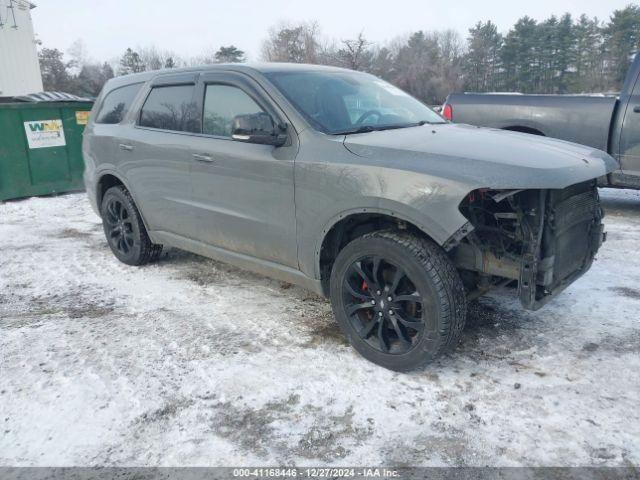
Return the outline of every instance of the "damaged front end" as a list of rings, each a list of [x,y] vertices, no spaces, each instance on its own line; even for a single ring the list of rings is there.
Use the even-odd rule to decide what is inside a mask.
[[[472,226],[450,253],[472,298],[482,295],[495,286],[517,283],[519,299],[525,309],[537,310],[589,269],[595,255],[605,238],[602,221],[603,215],[595,180],[578,184],[562,189],[502,190],[481,189],[471,192],[460,205],[460,211],[469,221]]]

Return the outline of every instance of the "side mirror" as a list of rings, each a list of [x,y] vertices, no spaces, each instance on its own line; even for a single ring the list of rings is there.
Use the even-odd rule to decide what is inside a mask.
[[[263,112],[258,113],[234,116],[232,123],[232,138],[237,141],[249,143],[263,144],[272,145],[278,147],[284,145],[287,140],[287,135],[281,131],[282,129],[275,126],[271,116]]]

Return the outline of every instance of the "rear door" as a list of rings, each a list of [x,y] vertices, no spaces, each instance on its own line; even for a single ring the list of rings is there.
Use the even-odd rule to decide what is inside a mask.
[[[198,238],[205,243],[291,267],[297,267],[297,249],[294,198],[294,160],[297,150],[297,137],[290,127],[288,143],[281,147],[235,141],[231,137],[231,123],[235,115],[265,112],[272,116],[275,124],[282,123],[285,116],[266,95],[260,86],[244,74],[229,72],[203,73],[199,86],[198,100],[203,108],[203,133],[192,142],[193,153],[191,173],[194,205],[197,213]]]
[[[140,82],[118,87],[108,92],[103,99],[95,116],[95,120],[89,123],[83,138],[88,142],[88,147],[83,149],[83,153],[93,157],[91,164],[95,165],[99,164],[113,170],[117,169],[116,164],[119,159],[118,137],[122,129],[121,123],[124,119],[144,84]]]
[[[119,166],[128,181],[135,199],[150,230],[166,232],[189,238],[195,237],[190,178],[189,174],[192,162],[190,143],[193,134],[200,132],[200,116],[195,99],[195,87],[198,73],[166,75],[159,77],[152,82],[140,109],[131,122],[125,125],[117,142],[120,158]]]

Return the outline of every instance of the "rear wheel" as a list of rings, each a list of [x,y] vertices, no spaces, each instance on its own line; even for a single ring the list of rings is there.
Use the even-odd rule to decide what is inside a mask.
[[[369,361],[393,370],[406,371],[427,363],[448,348],[456,345],[465,322],[466,312],[466,300],[462,283],[455,268],[442,250],[432,242],[409,234],[390,231],[379,231],[355,239],[341,250],[333,266],[330,284],[330,293],[333,310],[340,327],[354,348]]]
[[[101,206],[101,213],[105,235],[110,248],[115,256],[125,264],[138,266],[143,265],[158,258],[162,250],[162,245],[152,243],[143,224],[140,214],[128,190],[122,184],[108,189],[103,198]]]

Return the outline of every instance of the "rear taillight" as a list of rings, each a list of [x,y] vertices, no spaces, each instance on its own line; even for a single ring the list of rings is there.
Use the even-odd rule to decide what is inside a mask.
[[[452,109],[451,105],[447,104],[446,103],[443,107],[442,112],[443,117],[447,120],[450,121],[452,121]]]

